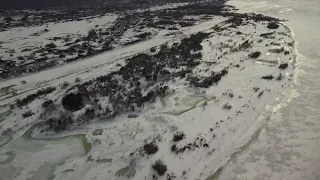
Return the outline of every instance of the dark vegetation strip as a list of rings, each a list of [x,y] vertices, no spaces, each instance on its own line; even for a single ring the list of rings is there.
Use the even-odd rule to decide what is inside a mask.
[[[50,93],[51,93],[57,89],[54,87],[47,87],[49,88],[45,88],[37,91],[36,93],[28,95],[28,96],[22,99],[18,99],[16,102],[17,106],[20,107],[27,105],[33,101],[37,98],[42,97],[40,96],[46,95]]]
[[[67,91],[69,91],[62,99],[62,105],[66,110],[75,111],[82,109],[87,103],[94,106],[87,110],[84,114],[86,120],[96,118],[102,118],[107,119],[112,118],[123,112],[131,112],[143,108],[145,104],[154,102],[157,98],[161,98],[165,96],[170,92],[169,87],[165,85],[165,82],[178,78],[184,78],[188,81],[190,86],[207,87],[219,81],[227,73],[226,69],[220,72],[214,73],[208,77],[199,77],[192,70],[201,63],[202,53],[199,51],[202,50],[201,42],[210,36],[210,33],[200,32],[184,39],[179,43],[175,43],[171,48],[166,45],[162,45],[159,52],[153,55],[145,54],[139,54],[126,60],[127,63],[118,70],[75,86]],[[72,123],[79,122],[79,119],[75,120],[68,118],[61,118],[57,119],[51,119],[47,121],[50,129],[63,130]],[[108,99],[107,106],[99,102],[100,98]],[[185,78],[188,76],[194,78]]]

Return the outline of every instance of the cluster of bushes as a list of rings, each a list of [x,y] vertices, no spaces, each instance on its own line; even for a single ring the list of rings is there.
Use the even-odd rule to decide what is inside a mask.
[[[50,118],[46,121],[46,126],[47,124],[48,128],[54,131],[58,132],[66,130],[70,125],[74,122],[71,116],[72,115],[64,114],[63,114],[58,117],[54,117]]]
[[[34,113],[30,110],[27,111],[22,114],[22,116],[23,118],[27,118],[33,115]]]
[[[207,148],[209,147],[209,144],[207,143],[205,138],[198,137],[192,142],[190,142],[186,144],[179,147],[178,148],[177,144],[173,144],[171,147],[171,152],[172,152],[176,154],[183,153],[186,151],[193,151],[197,149],[198,148],[204,147]]]
[[[50,93],[51,93],[57,89],[54,87],[47,87],[49,88],[42,89],[37,91],[36,93],[28,95],[28,96],[20,100],[19,98],[16,102],[17,106],[21,107],[26,105],[30,103],[37,98],[42,97],[40,96],[46,95]]]
[[[185,138],[185,134],[182,132],[177,132],[179,133],[175,133],[173,137],[173,141],[176,142],[180,141]]]
[[[186,79],[190,82],[191,85],[198,87],[207,88],[214,84],[214,83],[218,83],[221,79],[221,78],[227,74],[228,74],[228,70],[227,69],[223,69],[223,70],[217,73],[216,72],[212,72],[210,76],[206,77],[202,77],[190,76]]]
[[[161,98],[166,96],[170,88],[162,83],[176,77],[185,78],[188,73],[192,73],[192,69],[199,64],[202,56],[201,52],[194,53],[202,49],[201,42],[211,34],[205,33],[198,33],[184,39],[170,48],[165,45],[161,47],[159,52],[153,55],[143,54],[139,54],[126,60],[128,62],[118,70],[111,73],[83,83],[75,86],[77,90],[66,94],[62,99],[62,104],[63,108],[69,111],[76,111],[84,108],[85,104],[90,104],[94,106],[93,108],[86,111],[84,115],[87,119],[92,119],[101,114],[106,119],[115,117],[120,113],[134,111],[144,106],[144,104],[154,102],[159,97]],[[102,97],[108,100],[108,104],[103,110],[97,99]],[[218,76],[222,76],[227,73],[223,71],[214,75],[214,80]],[[184,66],[185,68],[171,72],[167,69],[171,68],[176,69]],[[155,85],[145,89],[146,85],[151,83]],[[94,111],[98,109],[100,111]],[[59,124],[64,125],[64,123]]]

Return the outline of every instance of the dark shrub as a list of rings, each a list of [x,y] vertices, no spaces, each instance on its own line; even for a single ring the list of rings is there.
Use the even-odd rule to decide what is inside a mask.
[[[49,88],[42,89],[38,91],[37,92],[37,93],[29,95],[26,97],[20,100],[16,100],[18,101],[16,102],[19,107],[20,107],[24,106],[28,104],[37,98],[43,95],[45,95],[51,93],[57,89],[54,87],[47,87]]]
[[[271,75],[267,75],[262,77],[261,78],[261,79],[270,80],[274,79],[275,78]]]
[[[160,20],[154,24],[165,25],[172,25],[176,24],[176,22],[171,20]]]
[[[32,116],[34,113],[30,110],[27,111],[22,114],[22,117],[25,118]]]
[[[28,15],[24,15],[24,17],[20,20],[22,21],[26,21],[28,19]]]
[[[224,76],[228,74],[228,70],[227,69],[223,69],[222,71],[217,73],[213,72],[212,71],[211,76],[203,78],[204,79],[200,79],[197,77],[190,77],[187,79],[190,83],[191,85],[199,87],[207,88],[213,84],[214,83],[218,83],[221,79]]]
[[[146,33],[142,33],[135,36],[136,37],[140,39],[145,39],[151,35],[153,34],[150,32],[144,32]]]
[[[280,72],[277,78],[278,81],[282,80],[282,74]]]
[[[54,104],[55,103],[51,100],[47,100],[43,102],[42,107],[46,109],[47,108],[52,107]]]
[[[56,48],[57,46],[53,43],[48,43],[50,44],[46,44],[45,47],[48,48]]]
[[[79,94],[70,93],[63,97],[62,102],[62,106],[63,104],[64,109],[72,111],[76,111],[82,109],[84,106],[84,97],[85,95],[78,93]]]
[[[154,154],[158,151],[158,147],[155,143],[151,142],[152,143],[148,143],[143,146],[145,147],[143,147],[145,152],[149,155]]]
[[[283,63],[279,65],[279,68],[282,69],[286,69],[288,67],[288,63]]]
[[[248,42],[250,41],[248,40],[239,45],[239,50],[245,50],[251,47],[252,47],[252,42]]]
[[[133,114],[131,114],[127,116],[129,117],[127,118],[136,118],[140,115]]]
[[[185,134],[183,132],[179,132],[175,134],[174,133],[173,140],[175,142],[176,142],[180,141],[185,138]]]
[[[260,37],[267,37],[274,34],[274,32],[269,32],[271,33],[266,33],[260,34]]]
[[[225,109],[229,110],[233,107],[227,103],[223,105],[223,109]]]
[[[62,89],[64,89],[69,86],[69,82],[67,81],[63,82],[63,84],[61,86]]]
[[[209,144],[205,143],[204,145],[203,143],[203,147],[209,147]]]
[[[6,17],[5,19],[4,17],[4,22],[5,20],[8,24],[9,23],[14,20],[10,17]]]
[[[156,172],[157,170],[157,172],[160,176],[164,175],[167,170],[167,167],[161,160],[157,160],[153,166],[152,167]]]
[[[168,30],[179,30],[179,28],[173,27],[169,27]]]
[[[78,76],[75,80],[76,84],[77,83],[81,82],[81,80]]]
[[[93,29],[91,29],[88,33],[88,37],[87,35],[88,40],[93,40],[97,38],[97,34],[95,30]]]
[[[86,109],[85,113],[83,114],[89,119],[94,119],[95,117],[95,110],[93,109]]]
[[[73,123],[73,121],[71,117],[71,116],[65,114],[63,115],[59,118],[50,118],[50,119],[46,121],[46,123],[49,127],[49,129],[51,129],[57,132],[65,130],[69,125]]]
[[[18,56],[17,59],[20,60],[24,60],[24,57],[22,56]]]
[[[261,52],[257,51],[255,52],[254,52],[250,54],[249,55],[250,58],[258,58],[261,54]]]
[[[171,146],[171,150],[172,152],[176,152],[177,150],[177,146],[175,144]]]
[[[272,22],[268,24],[267,28],[270,29],[277,29],[279,27],[278,23],[274,22]]]
[[[156,48],[154,47],[153,46],[150,50],[150,52],[154,53],[155,51],[156,53]]]
[[[193,25],[195,23],[191,22],[179,22],[179,25],[182,27],[188,27]]]

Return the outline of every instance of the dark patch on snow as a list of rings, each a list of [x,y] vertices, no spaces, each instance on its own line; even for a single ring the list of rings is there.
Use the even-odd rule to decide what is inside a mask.
[[[140,115],[133,114],[130,114],[129,113],[128,118],[136,118]]]
[[[281,81],[282,79],[283,78],[281,73],[279,73],[278,78],[277,76],[276,80]]]
[[[261,52],[257,51],[255,52],[254,52],[250,54],[249,55],[250,58],[258,58],[261,54]]]
[[[270,33],[265,33],[259,35],[262,37],[267,37],[274,34],[274,32],[268,32]]]
[[[279,28],[279,24],[276,22],[270,22],[267,26],[268,29],[275,29]]]
[[[177,149],[177,145],[175,144],[171,146],[171,150],[172,152],[176,152]]]
[[[158,160],[157,160],[154,165],[152,165],[153,170],[155,170],[160,176],[164,175],[167,170],[167,166],[162,162],[164,161]]]
[[[145,152],[149,155],[154,154],[158,151],[158,146],[153,142],[152,142],[145,144],[144,147],[143,146]]]
[[[182,153],[184,153],[186,151],[193,151],[199,148],[204,147],[209,147],[208,143],[207,143],[205,138],[200,137],[196,137],[194,141],[186,144],[182,146],[179,147],[175,144],[171,146],[171,151],[177,154]]]
[[[22,116],[23,118],[27,118],[33,115],[34,113],[30,110],[27,111],[22,114]]]
[[[85,105],[84,102],[86,95],[83,93],[70,93],[63,97],[62,101],[62,105],[66,110],[75,111],[82,109],[84,106]]]
[[[270,75],[266,75],[266,76],[261,77],[261,79],[270,80],[274,79],[274,76]]]
[[[54,87],[47,87],[49,88],[42,89],[37,91],[36,93],[28,95],[28,96],[20,100],[20,99],[16,101],[17,105],[17,106],[21,107],[26,105],[30,103],[37,98],[42,97],[40,96],[44,96],[51,93],[57,89]]]
[[[259,98],[263,95],[264,91],[264,90],[260,92],[257,97]]]
[[[46,109],[54,105],[54,102],[51,100],[47,100],[43,102],[42,107]]]
[[[279,69],[286,69],[288,67],[288,63],[283,63],[279,65]]]
[[[229,104],[227,103],[223,105],[223,109],[225,109],[229,110],[233,107]]]
[[[168,173],[166,179],[167,180],[174,180],[176,177],[177,176],[173,173]]]
[[[175,142],[176,142],[180,141],[185,138],[185,134],[183,132],[179,132],[175,134],[174,133],[173,140]]]

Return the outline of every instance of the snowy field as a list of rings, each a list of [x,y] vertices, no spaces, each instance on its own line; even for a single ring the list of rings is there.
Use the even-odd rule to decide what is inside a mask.
[[[131,45],[121,47],[54,68],[2,81],[0,85],[1,89],[0,130],[0,172],[2,180],[21,179],[32,179],[36,180],[49,179],[82,179],[86,180],[119,179],[186,179],[190,180],[201,179],[214,179],[219,169],[230,159],[232,154],[244,147],[267,122],[270,114],[283,98],[291,84],[295,60],[294,42],[290,29],[283,24],[272,19],[258,17],[254,15],[216,15],[207,16],[201,15],[184,16],[184,19],[191,18],[200,20],[190,27],[181,27],[177,30],[150,28],[154,37]],[[140,106],[133,104],[134,110],[121,111],[110,118],[105,116],[105,109],[115,112],[115,106],[108,108],[112,101],[109,96],[93,94],[89,90],[102,84],[97,81],[100,77],[115,73],[112,77],[120,82],[127,82],[121,69],[141,53],[153,60],[166,48],[168,52],[175,52],[170,50],[181,47],[184,40],[198,35],[202,38],[201,33],[205,34],[198,49],[189,53],[196,58],[193,64],[177,66],[164,65],[162,72],[173,75],[164,80],[167,75],[159,74],[151,80],[143,75],[137,75],[140,79],[132,81],[141,84],[143,96],[152,88],[168,86],[164,96],[156,96],[153,101],[149,101]],[[113,23],[118,16],[111,15],[74,22],[61,23],[57,26],[48,27],[50,31],[34,38],[10,41],[30,32],[44,27],[20,28],[15,30],[0,32],[0,41],[6,42],[5,46],[10,49],[19,48],[27,44],[46,43],[42,39],[63,34],[85,34],[93,25]],[[80,92],[82,87],[87,88],[89,100],[80,108],[68,110],[61,103],[68,94]],[[75,121],[63,131],[56,131],[46,124],[50,117],[55,117],[59,114],[67,114]],[[52,90],[33,99],[25,105],[16,105],[17,101],[31,96],[46,88],[52,88]],[[93,118],[76,123],[79,117],[86,116],[90,109],[94,109]],[[55,108],[49,110],[43,103],[51,99]],[[177,53],[172,55],[180,61],[184,54]],[[130,36],[131,29],[122,34],[122,39]],[[132,86],[128,84],[121,91],[126,92],[131,90]],[[159,159],[164,165],[157,168],[155,164]],[[184,70],[189,70],[185,75],[177,76]],[[101,109],[97,110],[96,103]]]
[[[66,44],[76,40],[78,38],[87,35],[90,29],[96,28],[97,25],[101,28],[107,28],[111,26],[118,16],[113,14],[106,14],[105,16],[99,17],[92,17],[84,20],[78,21],[67,22],[53,23],[49,23],[41,26],[29,27],[30,28],[20,27],[14,28],[6,31],[0,32],[1,44],[0,55],[2,59],[12,60],[19,61],[18,57],[21,56],[23,57],[28,56],[34,52],[40,47],[43,47],[48,44],[54,42],[60,49],[65,49],[69,46],[64,44]],[[23,63],[29,63],[27,60]],[[35,55],[36,58],[40,53]],[[53,40],[55,38],[58,40]]]

